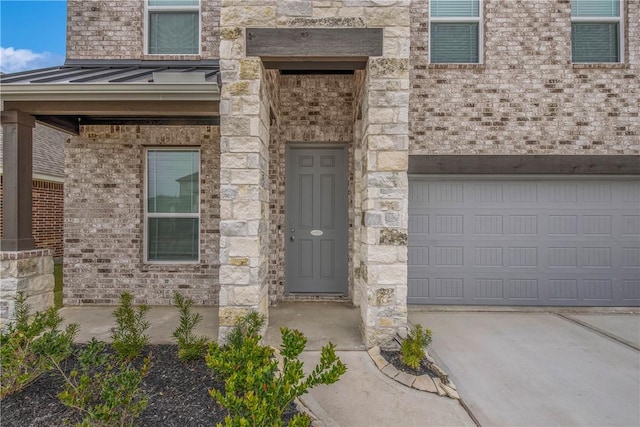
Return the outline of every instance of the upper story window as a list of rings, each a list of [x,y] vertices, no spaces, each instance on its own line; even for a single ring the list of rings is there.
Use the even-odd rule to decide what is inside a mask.
[[[145,223],[146,251],[145,262],[195,262],[199,261],[200,217],[200,152],[196,149],[148,149],[146,159],[147,170],[146,181]]]
[[[482,29],[481,20],[482,0],[430,0],[430,63],[479,63],[482,55]]]
[[[572,62],[577,63],[611,63],[622,62],[623,43],[622,18],[622,2],[618,0],[571,0],[572,40]]]
[[[147,0],[148,43],[148,54],[160,54],[164,55],[181,54],[199,54],[200,46],[199,40],[200,28],[200,0]]]

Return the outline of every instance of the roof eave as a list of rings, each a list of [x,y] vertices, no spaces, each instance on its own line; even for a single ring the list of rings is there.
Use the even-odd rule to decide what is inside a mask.
[[[216,82],[196,83],[134,83],[116,84],[112,83],[104,84],[93,83],[89,84],[10,84],[0,85],[0,100],[5,101],[82,101],[86,100],[97,101],[112,101],[116,100],[129,101],[160,101],[164,100],[185,101],[218,101],[220,97],[219,87]]]

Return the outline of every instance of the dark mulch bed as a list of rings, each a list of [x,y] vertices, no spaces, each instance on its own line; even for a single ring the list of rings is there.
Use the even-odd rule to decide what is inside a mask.
[[[223,421],[228,412],[220,407],[209,394],[208,389],[222,387],[222,383],[217,383],[213,380],[211,372],[203,360],[185,363],[177,359],[177,347],[173,345],[150,345],[144,350],[152,353],[152,365],[142,387],[148,398],[148,405],[136,424],[140,426],[210,426]],[[19,426],[57,426],[74,425],[82,419],[76,411],[61,404],[56,396],[63,388],[62,377],[56,372],[50,372],[43,375],[22,391],[6,397],[0,402],[1,414],[1,423],[2,427]],[[67,371],[77,362],[73,357],[67,360],[65,364]]]
[[[426,359],[422,359],[420,366],[416,369],[411,368],[403,364],[400,357],[400,351],[396,350],[387,350],[381,349],[380,353],[385,359],[397,369],[403,372],[417,376],[423,375],[427,375],[438,378],[438,374],[429,367]]]

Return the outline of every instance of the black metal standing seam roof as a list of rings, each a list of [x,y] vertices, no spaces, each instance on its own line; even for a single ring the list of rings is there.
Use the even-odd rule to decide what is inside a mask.
[[[104,60],[95,60],[89,61],[71,60],[60,66],[0,75],[0,84],[49,84],[100,83],[104,84],[113,83],[153,83],[153,73],[166,71],[182,73],[204,72],[206,82],[217,83],[219,78],[219,60],[183,61],[150,61],[128,60],[124,61]]]

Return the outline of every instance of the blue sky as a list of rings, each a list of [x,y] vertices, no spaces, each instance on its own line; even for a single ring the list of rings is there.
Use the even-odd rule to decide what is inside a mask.
[[[0,71],[8,73],[57,65],[61,65],[65,60],[66,0],[0,0]]]

